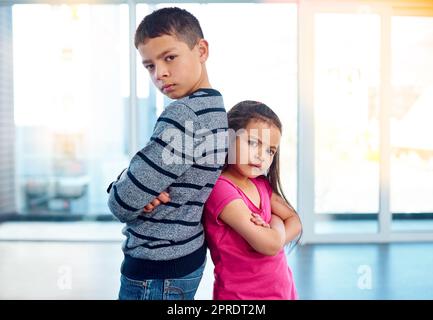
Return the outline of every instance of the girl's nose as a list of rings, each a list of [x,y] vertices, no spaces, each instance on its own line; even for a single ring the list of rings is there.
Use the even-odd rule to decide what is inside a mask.
[[[261,153],[257,152],[259,153],[256,153],[256,159],[260,161],[260,162],[264,162],[264,160]]]

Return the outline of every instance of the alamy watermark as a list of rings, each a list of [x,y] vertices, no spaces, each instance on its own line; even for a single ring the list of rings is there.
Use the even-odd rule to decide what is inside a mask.
[[[71,290],[72,288],[72,267],[67,265],[63,265],[59,267],[57,271],[58,273],[57,283],[57,287],[61,290]]]
[[[357,282],[357,287],[362,290],[371,290],[372,288],[372,270],[371,266],[367,265],[360,265],[357,270],[357,274],[359,275]]]
[[[194,132],[194,125],[193,121],[186,121],[183,129],[171,127],[163,131],[159,138],[153,138],[163,146],[162,159],[163,163],[167,165],[176,164],[217,164],[221,165],[225,163],[227,156],[227,161],[230,165],[236,163],[237,156],[237,147],[230,148],[235,142],[237,138],[247,138],[250,134],[256,137],[260,136],[260,144],[266,146],[270,146],[270,129],[265,128],[260,130],[256,129],[250,129],[248,133],[244,128],[237,131],[230,129],[217,129],[213,130],[205,129],[199,129]],[[254,157],[256,152],[253,148],[249,148],[248,152],[240,153],[240,164],[248,164],[250,159]]]

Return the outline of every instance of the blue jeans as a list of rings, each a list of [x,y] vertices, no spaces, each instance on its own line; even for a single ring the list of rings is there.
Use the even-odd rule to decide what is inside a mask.
[[[183,277],[174,279],[148,279],[143,281],[130,279],[121,274],[121,284],[119,294],[119,300],[193,300],[202,277],[206,262],[206,260],[202,266],[191,273]]]

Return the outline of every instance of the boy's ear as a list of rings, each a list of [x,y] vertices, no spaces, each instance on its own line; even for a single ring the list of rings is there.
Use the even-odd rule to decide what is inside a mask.
[[[208,42],[204,39],[200,39],[197,45],[198,45],[198,47],[200,58],[200,62],[204,63],[207,59],[209,54],[209,46]]]

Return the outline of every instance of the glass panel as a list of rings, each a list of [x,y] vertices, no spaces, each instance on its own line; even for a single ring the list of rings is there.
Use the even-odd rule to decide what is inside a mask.
[[[138,131],[138,144],[139,148],[144,147],[151,137],[155,123],[156,123],[157,117],[162,111],[162,106],[159,106],[156,99],[155,94],[158,94],[151,83],[148,73],[143,66],[142,59],[136,49],[136,62],[137,92],[137,113],[138,119],[137,123]],[[146,4],[136,4],[136,25],[137,27],[145,16],[150,13],[150,6]],[[134,42],[134,39],[129,40]]]
[[[433,128],[432,124],[433,114],[433,17],[392,17],[392,94],[391,117],[391,200],[390,204],[393,215],[392,230],[433,230]]]
[[[17,158],[16,163],[18,204],[19,212],[27,214],[80,214],[91,215],[108,214],[106,187],[128,163],[125,118],[129,97],[129,58],[128,9],[126,5],[14,5],[13,10],[14,100]]]
[[[337,14],[320,13],[315,15],[314,64],[315,159],[315,233],[336,233],[377,232],[377,216],[379,209],[379,160],[378,137],[379,121],[378,117],[380,44],[380,16],[372,14]]]
[[[253,4],[249,3],[235,4],[219,4],[179,4],[179,6],[188,10],[198,18],[202,27],[205,38],[209,41],[210,53],[207,65],[210,81],[214,88],[222,92],[227,110],[242,100],[255,100],[263,102],[273,109],[280,118],[284,126],[281,144],[281,178],[286,195],[296,208],[296,172],[297,116],[297,4]],[[166,6],[169,4],[160,4],[157,8]],[[170,6],[176,5],[170,2]]]
[[[0,218],[16,212],[15,195],[15,147],[14,138],[15,134],[13,102],[13,68],[12,63],[13,59],[12,40],[12,6],[0,5],[0,99]]]

